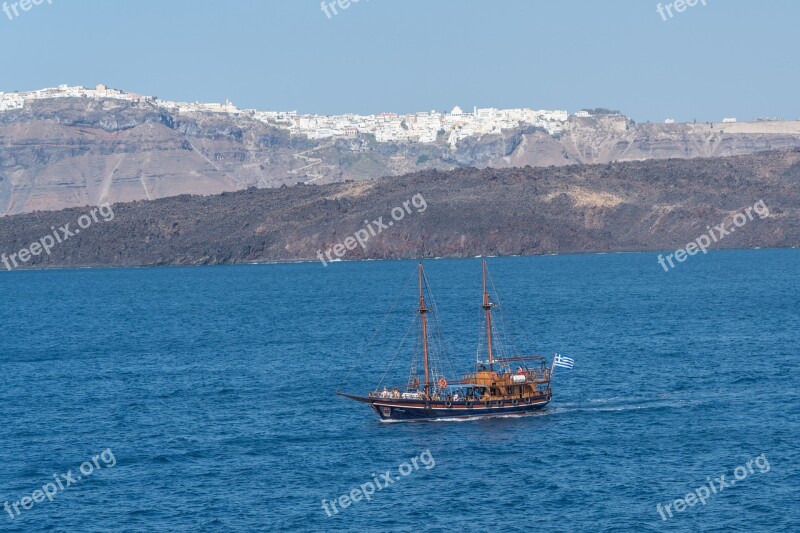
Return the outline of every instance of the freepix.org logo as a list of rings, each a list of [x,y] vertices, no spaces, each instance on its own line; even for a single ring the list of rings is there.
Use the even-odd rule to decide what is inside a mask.
[[[398,468],[399,476],[393,476],[392,469],[388,470],[379,476],[374,473],[372,475],[372,481],[367,481],[357,488],[353,488],[349,493],[345,493],[331,501],[322,500],[322,507],[329,518],[353,504],[365,499],[370,503],[375,492],[386,488],[414,472],[418,471],[421,463],[426,471],[436,466],[436,461],[429,449],[418,455],[400,464]]]
[[[713,480],[710,476],[706,478],[707,485],[702,485],[682,498],[678,498],[671,502],[664,505],[658,502],[656,509],[663,522],[673,517],[673,508],[676,513],[681,513],[685,510],[694,506],[699,503],[705,506],[710,497],[734,486],[738,482],[745,480],[748,476],[756,473],[755,465],[759,474],[764,474],[770,471],[771,467],[767,456],[763,453],[757,457],[749,460],[743,465],[737,466],[733,472],[733,479],[727,479],[725,473]]]
[[[13,502],[5,501],[3,507],[11,520],[21,516],[21,510],[30,510],[38,503],[43,503],[46,499],[52,502],[59,492],[79,483],[82,479],[86,479],[96,471],[104,468],[112,468],[117,464],[112,449],[108,448],[102,452],[92,457],[90,461],[83,462],[78,469],[79,473],[74,473],[70,470],[63,474],[53,474],[53,480],[42,485],[41,489],[34,490],[30,496],[26,495]]]
[[[683,13],[687,7],[694,7],[699,3],[703,6],[707,6],[707,0],[676,0],[673,2],[665,4],[667,5],[662,5],[662,3],[658,3],[656,10],[661,17],[663,21],[667,21],[672,18],[677,14]]]
[[[735,232],[737,228],[741,228],[749,221],[754,220],[753,211],[757,214],[760,219],[764,219],[770,216],[769,209],[762,198],[755,205],[744,208],[744,213],[739,212],[725,220],[720,224],[714,227],[707,225],[708,234],[702,235],[692,242],[688,243],[685,247],[663,257],[660,253],[657,260],[665,272],[669,272],[671,268],[675,268],[675,263],[673,263],[673,256],[676,261],[680,263],[684,262],[688,257],[697,254],[700,250],[703,254],[707,254],[707,249],[714,243]],[[666,263],[670,263],[668,268]]]
[[[371,222],[367,220],[364,221],[366,228],[357,230],[353,235],[346,238],[342,243],[338,243],[330,247],[325,251],[324,256],[322,251],[318,250],[316,255],[326,268],[329,262],[335,261],[344,256],[349,250],[353,250],[360,245],[362,249],[366,249],[367,243],[371,237],[375,237],[394,225],[395,221],[399,222],[408,214],[412,214],[411,205],[415,208],[417,213],[422,213],[427,209],[428,205],[421,193],[417,193],[409,200],[403,202],[402,207],[398,206],[391,210],[391,218],[394,220],[384,223],[382,216]],[[331,253],[335,254],[336,258],[331,257]]]
[[[71,228],[71,222],[58,228],[51,226],[52,234],[46,235],[17,252],[8,255],[4,253],[0,254],[0,261],[9,271],[19,267],[32,259],[32,257],[41,255],[44,251],[48,256],[55,246],[64,242],[80,233],[82,229],[87,229],[101,220],[108,222],[114,220],[114,213],[110,205],[105,204],[91,210],[88,214],[81,215],[77,220],[77,228]]]
[[[338,8],[343,11],[348,9],[353,4],[357,4],[361,0],[323,0],[321,3],[321,10],[324,12],[328,19],[330,19],[339,14]],[[365,0],[363,1],[367,2],[370,0]]]
[[[53,0],[21,0],[11,3],[7,2],[3,2],[2,6],[2,10],[8,18],[9,20],[13,20],[21,15],[22,12],[26,12],[31,10],[33,6],[38,6],[45,2],[48,4],[52,5]]]

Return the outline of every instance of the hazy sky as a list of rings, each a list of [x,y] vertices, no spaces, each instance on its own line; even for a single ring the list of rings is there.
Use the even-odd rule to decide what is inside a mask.
[[[318,0],[48,0],[15,17],[8,0],[10,17],[0,10],[0,91],[30,90],[64,83],[91,86],[96,83],[179,101],[232,101],[239,107],[327,114],[447,110],[453,107],[529,107],[575,111],[585,107],[607,107],[621,110],[638,121],[746,119],[769,116],[800,119],[799,83],[800,2],[793,0],[704,0],[678,14],[660,16],[653,0],[363,0],[327,17]]]

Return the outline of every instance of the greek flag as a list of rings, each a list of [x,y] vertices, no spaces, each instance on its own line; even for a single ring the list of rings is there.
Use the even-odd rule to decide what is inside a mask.
[[[571,358],[562,356],[558,354],[555,354],[554,367],[561,367],[569,369],[572,369],[574,365],[574,360]]]

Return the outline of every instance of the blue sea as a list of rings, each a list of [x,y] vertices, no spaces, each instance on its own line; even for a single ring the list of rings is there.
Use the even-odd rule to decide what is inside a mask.
[[[488,259],[510,343],[527,353],[567,355],[577,361],[573,370],[556,369],[553,402],[535,415],[480,420],[382,423],[368,407],[335,395],[336,390],[364,393],[386,377],[404,383],[414,346],[408,343],[417,303],[414,261],[377,261],[178,268],[54,270],[0,273],[0,506],[0,531],[438,531],[799,531],[800,520],[800,250],[719,251],[693,257],[665,273],[652,253],[495,258]],[[425,261],[443,347],[458,372],[474,365],[482,325],[480,259]],[[393,481],[364,499],[363,491],[387,474]]]

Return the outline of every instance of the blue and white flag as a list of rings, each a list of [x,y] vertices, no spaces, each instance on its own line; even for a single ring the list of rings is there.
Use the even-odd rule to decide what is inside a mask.
[[[574,365],[574,360],[571,358],[562,356],[558,354],[555,354],[554,363],[554,367],[561,367],[569,369],[572,369]]]

